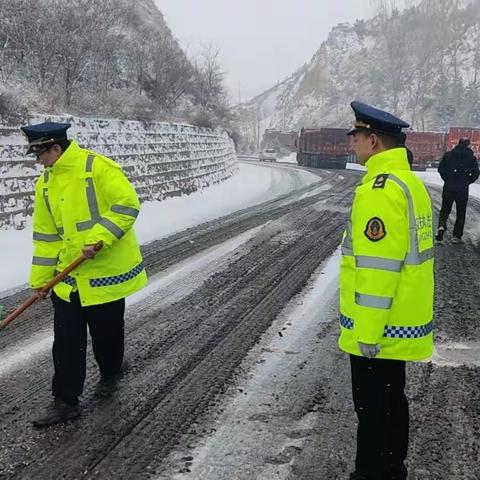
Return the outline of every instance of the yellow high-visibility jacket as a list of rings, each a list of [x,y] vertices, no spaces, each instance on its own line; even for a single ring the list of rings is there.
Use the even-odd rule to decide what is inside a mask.
[[[133,228],[140,206],[136,192],[118,164],[109,158],[79,147],[73,140],[61,157],[38,178],[35,188],[35,201],[33,217],[33,236],[34,250],[30,280],[31,288],[41,288],[59,271],[63,270],[80,255],[85,245],[103,242],[103,247],[94,259],[87,259],[63,281],[54,287],[55,294],[67,302],[72,290],[77,289],[83,306],[106,303],[122,298],[140,289],[146,284],[147,278],[142,258]]]
[[[433,298],[434,294],[432,213],[431,202],[427,189],[422,182],[410,169],[404,148],[395,148],[373,156],[366,162],[367,172],[356,191],[342,246],[342,256],[340,274],[340,318],[341,332],[338,346],[345,352],[361,356],[358,343],[379,344],[380,352],[376,358],[404,360],[418,360],[430,357],[433,349]]]

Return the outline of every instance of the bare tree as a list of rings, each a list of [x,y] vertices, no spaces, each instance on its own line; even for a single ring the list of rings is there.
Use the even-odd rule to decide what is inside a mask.
[[[188,111],[188,107],[199,103],[215,110],[218,115],[228,116],[228,104],[225,100],[221,72],[216,56],[205,55],[195,68],[175,40],[152,0],[44,0],[0,0],[0,78],[12,85],[22,81],[30,107],[53,111],[66,111],[93,114],[97,111],[112,111],[108,106],[128,104],[132,107],[121,109],[126,113],[131,112],[139,105],[138,111],[150,115],[175,116],[177,111]]]
[[[401,15],[397,6],[395,0],[376,0],[378,12],[376,19],[379,44],[377,47],[377,59],[376,68],[383,73],[384,83],[384,94],[388,100],[388,106],[392,109],[394,113],[399,113],[399,105],[401,93],[405,90],[406,85],[411,81],[411,72],[407,61],[408,55],[408,39],[405,35],[404,21],[405,17]]]
[[[141,82],[145,91],[149,94],[162,109],[171,112],[178,104],[181,99],[190,89],[193,70],[185,55],[180,50],[175,40],[171,37],[163,36],[155,39],[148,53],[146,67],[142,72]]]
[[[219,48],[212,45],[203,45],[200,56],[194,62],[194,96],[197,102],[201,107],[208,108],[217,105],[222,99],[225,93],[223,83],[224,77],[224,73],[221,68],[219,60],[219,56],[220,52]]]
[[[57,46],[59,60],[63,78],[63,88],[66,107],[71,105],[73,91],[77,84],[84,79],[85,72],[95,61],[96,54],[99,48],[104,48],[114,27],[116,27],[120,17],[117,11],[121,9],[121,4],[116,0],[103,0],[99,2],[95,0],[76,0],[67,4],[61,0],[52,0],[52,8],[56,8],[57,14],[54,18],[57,28],[63,39],[68,39]]]

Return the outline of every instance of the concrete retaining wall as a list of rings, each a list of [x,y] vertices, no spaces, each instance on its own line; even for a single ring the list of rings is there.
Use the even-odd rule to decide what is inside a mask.
[[[75,138],[81,146],[96,151],[113,159],[120,164],[135,187],[142,201],[151,200],[161,200],[169,197],[187,194],[225,180],[234,174],[238,168],[236,156],[233,143],[225,132],[187,125],[155,122],[145,123],[136,121],[89,119],[70,117],[56,117],[36,116],[29,119],[27,123],[39,123],[45,121],[69,122],[73,126],[68,130],[69,138]],[[25,156],[26,140],[19,129],[20,125],[4,125],[0,124],[0,229],[10,228],[23,229],[32,212],[33,202],[34,183],[43,168],[35,162],[35,158]]]

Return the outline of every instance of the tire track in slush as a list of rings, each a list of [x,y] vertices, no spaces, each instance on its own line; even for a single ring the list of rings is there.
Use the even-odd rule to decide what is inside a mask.
[[[0,457],[0,474],[13,478],[71,478],[94,477],[143,478],[146,474],[145,468],[160,460],[168,453],[181,433],[185,432],[210,402],[224,391],[240,361],[267,328],[288,299],[301,289],[314,269],[330,254],[339,243],[345,215],[326,210],[316,211],[311,206],[328,198],[340,206],[349,204],[353,182],[337,182],[330,191],[302,200],[300,205],[290,205],[274,213],[275,221],[263,213],[248,225],[269,221],[263,232],[253,239],[248,254],[234,259],[226,269],[210,278],[203,286],[176,304],[165,309],[144,314],[127,338],[127,354],[132,364],[116,397],[106,402],[91,400],[86,402],[83,416],[78,422],[51,428],[44,432],[32,432],[27,422],[25,397],[19,397],[17,407],[11,409],[0,421],[5,440]],[[27,398],[32,410],[40,408],[48,399],[49,372],[45,372],[43,381],[32,386],[36,394]],[[87,399],[94,385],[90,383],[85,394]],[[186,255],[181,244],[179,256]],[[229,233],[227,228],[221,238]]]
[[[169,452],[173,437],[185,432],[196,416],[208,406],[212,398],[222,392],[231,373],[251,347],[257,342],[261,334],[265,331],[284,305],[305,283],[318,265],[319,259],[326,259],[336,247],[341,228],[333,228],[325,237],[325,244],[311,242],[301,253],[293,251],[285,261],[289,264],[289,270],[279,283],[236,324],[226,323],[218,333],[215,342],[207,344],[188,369],[188,373],[176,387],[175,391],[161,402],[119,442],[104,459],[93,468],[92,477],[118,476],[118,464],[122,462],[125,473],[120,473],[120,478],[130,478],[136,475],[141,475],[147,465],[152,467],[152,459],[159,461]],[[333,215],[323,219],[325,225],[332,227]],[[212,367],[215,369],[215,382],[213,388],[210,380]],[[179,408],[184,414],[179,418],[175,413]],[[139,442],[144,446],[138,449]]]
[[[142,246],[142,252],[148,275],[153,275],[193,255],[271,220],[302,207],[313,204],[321,198],[328,199],[335,195],[342,195],[344,190],[350,191],[358,178],[357,174],[350,174],[339,180],[337,172],[323,171],[321,182],[303,188],[295,192],[284,195],[254,207],[248,208],[188,229]],[[37,333],[41,329],[48,325],[52,316],[52,310],[50,302],[37,302],[21,316],[15,320],[15,328],[6,328],[0,336],[0,350]],[[28,297],[30,291],[26,290],[0,299],[0,303],[4,306],[6,312],[11,311]],[[334,184],[329,191],[298,201],[301,196],[316,189],[325,182],[330,182]]]
[[[143,404],[140,408],[140,412],[124,426],[125,430],[117,429],[117,425],[115,422],[115,432],[120,440],[125,437],[129,433],[128,429],[137,425],[143,415],[148,414],[152,406],[160,401],[161,397],[166,396],[167,402],[173,405],[173,410],[177,411],[179,402],[178,399],[173,399],[169,393],[172,385],[175,385],[179,378],[189,373],[194,364],[206,354],[210,349],[215,347],[218,342],[216,330],[222,325],[220,322],[224,322],[223,327],[229,329],[234,324],[233,320],[239,318],[241,312],[253,302],[255,302],[259,292],[248,287],[252,280],[247,279],[245,283],[247,292],[245,292],[247,298],[239,298],[229,320],[228,313],[229,309],[232,308],[232,301],[228,302],[222,301],[224,307],[223,311],[218,311],[218,305],[214,305],[214,309],[218,312],[212,320],[209,326],[204,324],[200,328],[194,329],[187,339],[182,341],[184,350],[188,350],[188,354],[192,356],[190,362],[194,363],[181,364],[178,372],[178,367],[175,363],[181,355],[181,351],[176,347],[170,352],[164,348],[157,351],[154,358],[152,348],[146,356],[150,359],[150,364],[145,366],[152,368],[153,374],[147,379],[141,379],[141,382],[132,382],[130,390],[137,392],[144,390],[146,385],[149,390],[152,381],[161,384],[146,403],[143,398]],[[39,459],[35,460],[36,468],[36,472],[41,478],[55,478],[60,473],[55,471],[51,477],[53,465],[58,465],[59,461],[63,472],[68,471],[69,459],[77,452],[83,450],[84,435],[93,427],[97,427],[101,430],[109,425],[112,419],[111,416],[101,418],[93,419],[93,425],[87,425],[80,436],[78,443],[74,441],[70,441],[68,447],[61,450],[59,459],[59,452],[52,452],[52,458],[45,464],[45,472],[39,465]],[[169,338],[166,343],[171,347],[178,344],[178,337],[176,338]],[[272,264],[270,268],[276,271],[281,271],[281,262]],[[105,446],[104,442],[99,442],[94,440],[93,443],[101,446],[100,451],[103,458],[104,455],[103,450]],[[75,464],[70,474],[74,476],[78,475],[78,464]],[[198,352],[200,338],[204,341],[203,351]],[[179,417],[172,414],[171,418],[182,419],[186,409],[182,409],[182,415]],[[211,317],[212,310],[210,308],[206,314],[207,318]],[[163,448],[168,448],[168,442],[163,442],[161,438],[160,443],[164,443]],[[208,399],[208,395],[197,395],[201,398]],[[262,317],[263,320],[268,322],[269,315]],[[182,328],[182,334],[186,331],[190,331],[190,328]],[[219,359],[223,366],[225,359],[220,356]],[[234,359],[241,359],[236,351]],[[285,254],[285,250],[277,252],[282,256]],[[166,379],[162,385],[161,379],[162,375]],[[205,385],[211,385],[212,381],[206,381]],[[170,435],[174,434],[176,429],[169,431]],[[146,336],[150,337],[153,332],[147,332]],[[134,441],[135,445],[134,450],[138,447],[138,442]],[[277,298],[274,304],[281,305]],[[203,291],[200,298],[206,298]],[[178,312],[172,312],[172,316],[176,316]],[[207,370],[210,371],[212,367],[207,365]],[[139,463],[137,458],[133,467]],[[222,383],[217,384],[217,388],[221,387]],[[92,444],[91,437],[87,443]],[[246,328],[251,331],[251,325]],[[193,321],[199,321],[195,317]],[[125,470],[125,464],[121,467]],[[248,264],[247,269],[252,267]],[[166,433],[164,425],[163,432]],[[323,223],[328,225],[328,221]],[[220,284],[224,282],[222,278]],[[337,237],[335,243],[339,240]],[[269,286],[268,282],[265,286]],[[159,393],[160,397],[156,397]],[[277,278],[276,273],[274,278]]]

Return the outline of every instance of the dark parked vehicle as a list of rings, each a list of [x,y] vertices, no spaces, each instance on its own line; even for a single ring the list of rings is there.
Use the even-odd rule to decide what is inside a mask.
[[[350,139],[347,135],[348,130],[340,128],[328,128],[310,129],[302,128],[297,141],[297,163],[302,166],[331,169],[340,168],[345,168],[347,162],[355,162],[355,155],[350,145]],[[458,143],[461,138],[469,138],[470,146],[478,160],[480,156],[480,128],[460,127],[451,127],[448,132],[426,132],[406,131],[406,145],[412,152],[413,158],[412,170],[424,171],[428,168],[437,168],[445,152],[452,149]]]
[[[271,146],[275,146],[282,147],[294,153],[296,146],[298,132],[292,131],[285,132],[274,129],[267,129],[264,133],[262,143],[262,150]]]
[[[435,163],[438,165],[438,163],[444,154],[446,146],[447,134],[440,132],[423,132],[407,131],[406,146],[412,151],[413,159],[412,170],[421,171],[425,171],[428,166]]]
[[[347,161],[353,161],[354,155],[350,145],[350,140],[347,135],[348,129],[332,128],[308,129],[302,128],[297,145],[297,163],[302,166],[331,169],[345,169]]]

